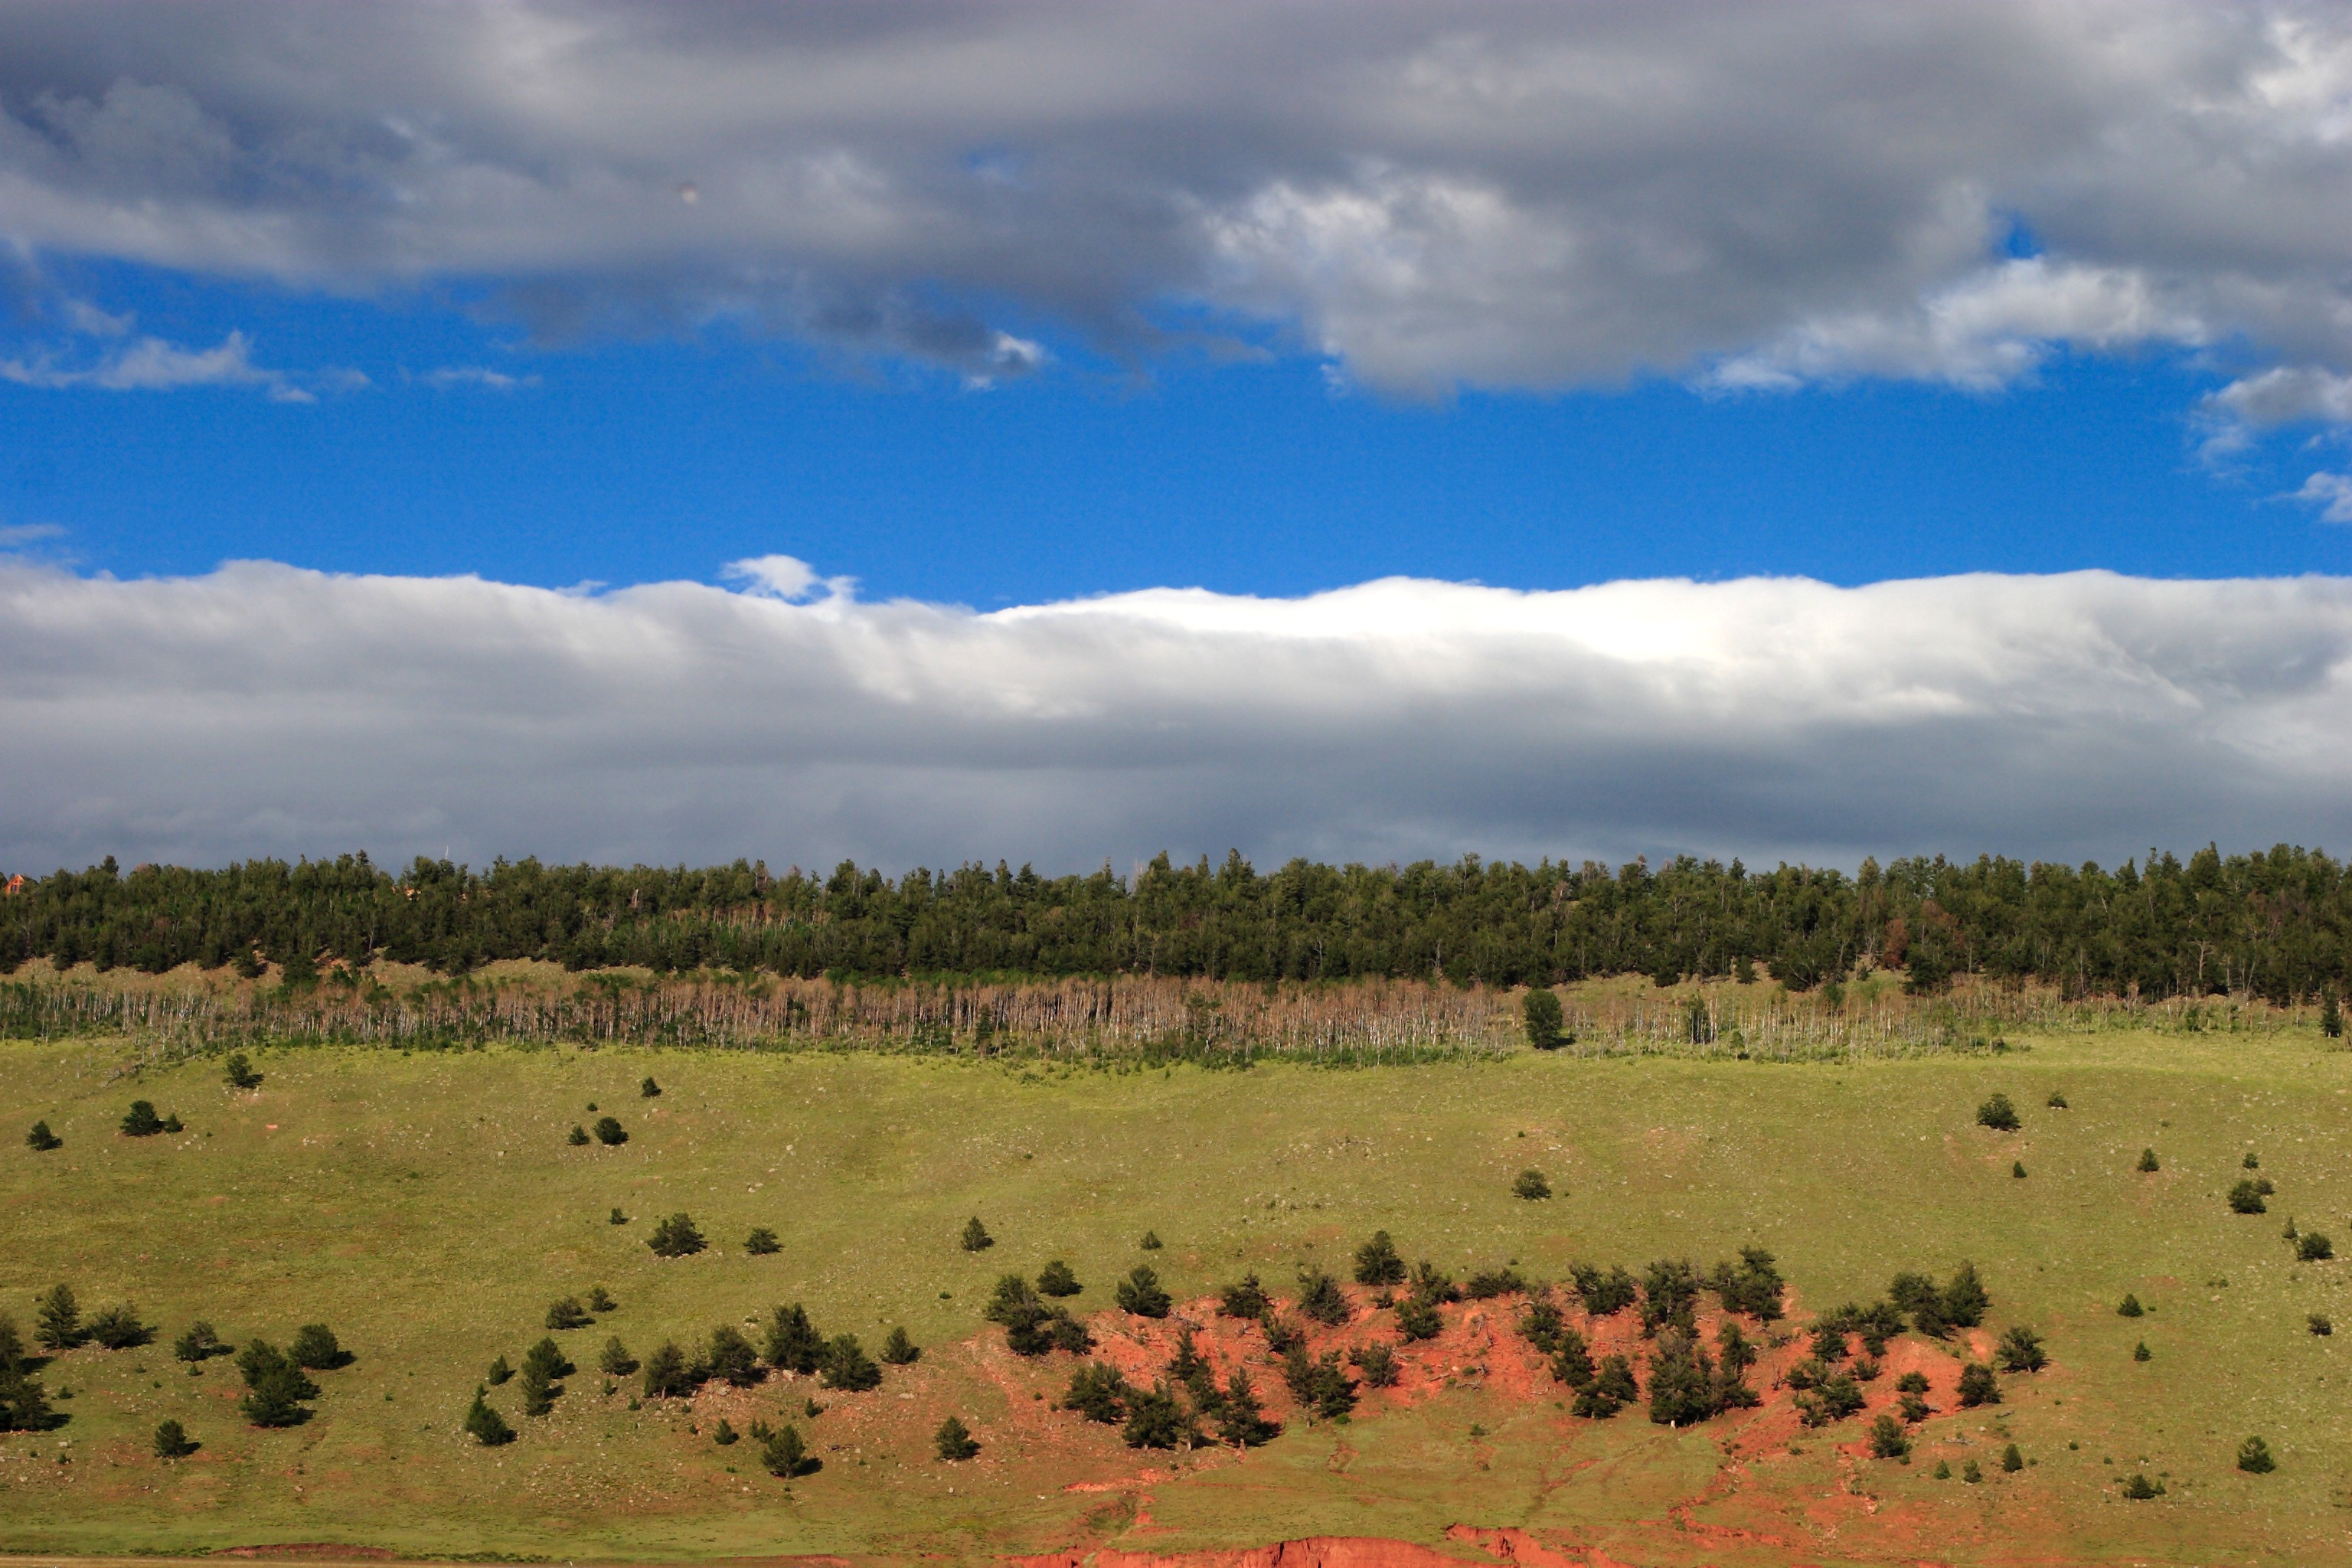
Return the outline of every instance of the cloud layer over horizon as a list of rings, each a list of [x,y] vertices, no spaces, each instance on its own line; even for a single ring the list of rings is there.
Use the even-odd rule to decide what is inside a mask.
[[[1698,854],[1853,865],[1864,853],[1979,852],[2112,862],[2155,847],[2346,846],[2352,814],[2352,582],[2330,578],[2168,583],[2091,573],[2043,577],[1976,575],[1839,588],[1803,579],[1629,582],[1545,594],[1395,578],[1286,601],[1163,589],[982,614],[950,605],[860,602],[798,561],[742,563],[743,592],[674,581],[591,595],[462,578],[340,576],[253,562],[192,578],[122,581],[0,562],[0,867],[33,873],[103,858],[196,863],[345,851],[604,861],[938,864],[1003,858],[1060,870],[1240,848],[1258,860]]]

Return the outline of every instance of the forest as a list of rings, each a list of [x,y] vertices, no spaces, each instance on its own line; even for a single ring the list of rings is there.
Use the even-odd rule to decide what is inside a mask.
[[[2070,995],[2253,994],[2284,1005],[2337,992],[2346,983],[2352,895],[2345,867],[2323,853],[2283,846],[2252,855],[2156,853],[2110,870],[1992,858],[1866,859],[1854,873],[1783,865],[1767,872],[1683,857],[1664,866],[1487,862],[1336,867],[1298,859],[1263,874],[1238,853],[1179,867],[1163,852],[1135,875],[1039,876],[1027,866],[913,870],[896,879],[845,861],[826,876],[746,862],[703,869],[496,862],[485,870],[422,857],[395,875],[358,854],[315,861],[252,860],[213,869],[144,865],[8,878],[0,899],[0,973],[37,961],[162,973],[184,963],[306,976],[324,965],[391,960],[460,975],[496,959],[539,958],[579,971],[634,965],[666,973],[709,970],[806,977],[1154,975],[1244,981],[1413,978],[1506,986],[1639,973],[1661,983],[1764,973],[1798,992],[1868,969],[1902,970],[1915,993],[1939,990],[1956,974],[2055,985]]]

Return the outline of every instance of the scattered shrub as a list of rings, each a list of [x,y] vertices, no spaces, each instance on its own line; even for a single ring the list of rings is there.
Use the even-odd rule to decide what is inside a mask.
[[[174,1459],[186,1457],[197,1451],[199,1445],[189,1438],[182,1423],[175,1419],[168,1419],[158,1425],[152,1441],[152,1452],[157,1458]]]
[[[1285,1357],[1285,1381],[1293,1398],[1310,1414],[1328,1420],[1349,1415],[1357,1401],[1357,1384],[1342,1371],[1339,1352],[1331,1351],[1311,1359],[1302,1344],[1293,1344]]]
[[[1915,1425],[1925,1420],[1931,1412],[1922,1394],[1907,1391],[1899,1394],[1897,1404],[1898,1412],[1905,1422]]]
[[[2049,1358],[2038,1334],[2026,1325],[2014,1325],[2005,1331],[1999,1344],[1997,1353],[2002,1371],[2014,1373],[2031,1373],[2039,1372],[2048,1365]]]
[[[713,1432],[713,1443],[719,1447],[730,1447],[740,1440],[740,1436],[723,1415],[719,1421]]]
[[[108,1350],[121,1350],[144,1345],[152,1340],[154,1329],[142,1321],[132,1303],[123,1302],[101,1309],[90,1317],[85,1330],[85,1338]]]
[[[2021,1125],[2019,1116],[2005,1093],[1996,1092],[1978,1108],[1976,1119],[1979,1124],[1997,1131],[2016,1131]]]
[[[1958,1392],[1959,1404],[1965,1408],[2000,1403],[2001,1397],[1997,1380],[1990,1366],[1979,1363],[1970,1363],[1963,1367],[1958,1383]]]
[[[60,1282],[38,1300],[36,1309],[36,1338],[43,1348],[54,1351],[68,1350],[82,1342],[84,1335],[77,1299],[68,1286]]]
[[[1645,1271],[1640,1311],[1644,1337],[1654,1337],[1661,1329],[1670,1325],[1688,1332],[1693,1330],[1700,1284],[1696,1271],[1689,1262],[1664,1259],[1653,1262]]]
[[[1076,1413],[1088,1420],[1106,1425],[1118,1425],[1124,1417],[1130,1387],[1116,1370],[1103,1363],[1088,1361],[1074,1371],[1068,1388],[1060,1403],[1062,1408]]]
[[[2316,1336],[2332,1336],[2332,1320],[2324,1314],[2315,1312],[2308,1315],[2307,1325],[2310,1333]]]
[[[1512,1190],[1518,1198],[1530,1201],[1538,1201],[1549,1198],[1553,1190],[1541,1172],[1534,1168],[1523,1170],[1515,1179]]]
[[[784,1426],[760,1435],[763,1464],[770,1473],[781,1479],[791,1479],[814,1472],[822,1468],[822,1460],[809,1454],[804,1442],[795,1426],[788,1423]]]
[[[2242,1168],[2248,1170],[2259,1169],[2260,1163],[2259,1158],[2253,1151],[2248,1151],[2242,1159]]]
[[[2259,1436],[2248,1437],[2239,1447],[2236,1458],[2236,1468],[2242,1471],[2252,1474],[2267,1474],[2276,1469],[2276,1462],[2265,1441]]]
[[[1355,1347],[1349,1353],[1349,1360],[1362,1374],[1364,1383],[1375,1388],[1391,1388],[1398,1383],[1401,1368],[1392,1348],[1387,1342],[1376,1341]]]
[[[2027,1171],[2021,1161],[2013,1161],[2011,1174],[2014,1179],[2025,1179],[2027,1175]]]
[[[1163,1244],[1155,1231],[1148,1229],[1138,1243],[1140,1249],[1149,1251],[1160,1249]]]
[[[2151,1482],[2144,1473],[2135,1472],[2125,1483],[2122,1489],[2122,1496],[2130,1500],[2147,1500],[2164,1495],[2166,1489],[2160,1481]]]
[[[1398,1303],[1395,1308],[1397,1326],[1402,1335],[1406,1341],[1422,1341],[1436,1337],[1443,1331],[1443,1321],[1434,1302],[1415,1294]]]
[[[1262,1446],[1281,1433],[1280,1424],[1265,1419],[1253,1385],[1245,1372],[1235,1368],[1216,1402],[1215,1419],[1222,1440],[1242,1448]]]
[[[1556,1050],[1569,1040],[1563,1029],[1563,1009],[1558,995],[1549,988],[1538,986],[1529,988],[1522,999],[1523,1026],[1529,1046],[1538,1051]]]
[[[1500,1268],[1483,1270],[1472,1274],[1464,1285],[1464,1294],[1467,1299],[1484,1300],[1527,1290],[1527,1281],[1513,1268],[1507,1266]]]
[[[995,1241],[978,1216],[974,1215],[970,1218],[961,1233],[960,1245],[966,1252],[979,1252],[993,1246]]]
[[[567,1296],[551,1304],[545,1313],[544,1327],[550,1331],[571,1331],[589,1326],[593,1320],[578,1298]]]
[[[841,1334],[827,1342],[819,1370],[824,1386],[846,1391],[868,1390],[879,1386],[883,1375],[879,1367],[863,1349],[856,1334]]]
[[[1392,1287],[1402,1283],[1408,1275],[1404,1261],[1395,1248],[1387,1231],[1380,1230],[1356,1249],[1354,1256],[1354,1276],[1357,1283],[1371,1287]]]
[[[1172,1306],[1172,1299],[1160,1284],[1154,1270],[1149,1265],[1137,1265],[1127,1279],[1118,1282],[1115,1293],[1119,1310],[1142,1317],[1159,1319],[1166,1317]]]
[[[2306,1231],[2296,1241],[2296,1254],[2300,1261],[2307,1262],[2328,1260],[2333,1257],[2331,1238],[2321,1233]]]
[[[2136,1363],[2145,1363],[2152,1360],[2152,1354],[2143,1340],[2136,1343],[2133,1358]]]
[[[37,1152],[49,1152],[63,1146],[63,1141],[53,1133],[46,1121],[36,1121],[28,1131],[26,1140],[27,1146]]]
[[[693,1393],[697,1383],[684,1352],[674,1342],[666,1342],[644,1363],[641,1385],[646,1398],[686,1397]]]
[[[254,1070],[247,1055],[242,1051],[230,1054],[225,1064],[225,1080],[229,1087],[241,1090],[251,1090],[257,1088],[263,1080],[263,1075]]]
[[[1131,1391],[1128,1402],[1128,1414],[1120,1435],[1129,1447],[1138,1448],[1173,1448],[1181,1443],[1197,1443],[1200,1436],[1197,1426],[1164,1381],[1148,1392]]]
[[[1970,1484],[1979,1484],[1983,1478],[1979,1465],[1976,1460],[1970,1459],[1963,1466],[1962,1478],[1965,1482]]]
[[[1912,1447],[1911,1440],[1900,1421],[1893,1414],[1882,1413],[1874,1420],[1869,1435],[1870,1450],[1874,1458],[1884,1459],[1908,1459]]]
[[[1521,1336],[1543,1354],[1549,1355],[1557,1349],[1559,1336],[1564,1327],[1563,1316],[1558,1306],[1546,1295],[1538,1295],[1530,1303],[1527,1311],[1518,1321],[1517,1329]]]
[[[2000,1463],[2004,1473],[2014,1474],[2021,1471],[2025,1467],[2025,1462],[2019,1446],[2012,1442],[2005,1446]]]
[[[661,1088],[652,1077],[648,1076],[642,1080],[639,1092],[642,1098],[657,1098],[663,1091]]]
[[[1049,1262],[1037,1277],[1036,1289],[1041,1295],[1057,1299],[1066,1298],[1081,1293],[1084,1288],[1066,1263],[1058,1258]],[[1232,1315],[1254,1316],[1255,1311]],[[1255,1276],[1250,1279],[1255,1285]]]
[[[1923,1373],[1915,1371],[1903,1373],[1897,1380],[1895,1385],[1898,1392],[1924,1395],[1930,1391],[1929,1382]]]
[[[628,1223],[628,1217],[620,1207],[615,1206],[611,1209],[609,1222],[613,1226],[622,1226]]]
[[[2232,1212],[2242,1215],[2258,1215],[2267,1211],[2264,1197],[2258,1183],[2252,1179],[2242,1179],[2232,1185],[2228,1195],[2228,1205]]]
[[[241,1412],[255,1426],[268,1428],[290,1426],[310,1419],[311,1413],[303,1403],[319,1397],[320,1391],[289,1357],[267,1342],[256,1339],[238,1353],[236,1363],[248,1390],[240,1402]]]
[[[1829,1321],[1816,1325],[1811,1336],[1811,1353],[1813,1359],[1828,1363],[1843,1360],[1849,1352],[1846,1334],[1839,1324]]]
[[[1946,1321],[1955,1327],[1972,1328],[1979,1325],[1991,1302],[1972,1262],[1962,1261],[1941,1294],[1942,1313]]]
[[[922,1352],[902,1326],[893,1326],[879,1354],[879,1361],[888,1365],[909,1365],[919,1360]]]
[[[607,1376],[618,1378],[629,1375],[638,1370],[638,1363],[629,1352],[618,1335],[610,1336],[599,1354],[598,1363],[599,1370]]]
[[[2126,1293],[2116,1310],[2119,1316],[2129,1318],[2137,1318],[2144,1315],[2145,1310],[2134,1293]]]
[[[500,1386],[512,1379],[515,1374],[514,1370],[501,1352],[494,1360],[486,1371],[486,1384],[490,1386]]]
[[[973,1437],[965,1424],[958,1417],[950,1415],[934,1433],[934,1447],[940,1459],[944,1462],[959,1462],[971,1458],[979,1453],[981,1446]]]
[[[164,1122],[149,1100],[140,1100],[133,1101],[121,1121],[121,1131],[127,1137],[146,1137],[165,1131]]]
[[[1595,1317],[1610,1316],[1634,1304],[1638,1294],[1636,1283],[1631,1274],[1621,1266],[1613,1266],[1605,1273],[1597,1268],[1580,1264],[1571,1266],[1571,1277],[1574,1287],[1587,1312]]]
[[[2063,1092],[2053,1090],[2045,1102],[2048,1108],[2055,1110],[2064,1110],[2069,1109],[2067,1099]]]
[[[779,1370],[807,1375],[817,1371],[824,1342],[803,1307],[796,1302],[789,1307],[778,1306],[772,1309],[766,1335],[765,1354],[769,1363]]]
[[[677,1212],[658,1222],[648,1238],[649,1248],[659,1258],[673,1258],[692,1255],[704,1250],[708,1243],[687,1213]]]
[[[566,1139],[568,1144],[575,1147],[587,1145],[592,1140],[584,1128],[575,1123],[571,1129]]]
[[[750,1256],[772,1256],[781,1251],[781,1245],[775,1232],[771,1228],[763,1226],[755,1227],[750,1232],[744,1244],[744,1251]]]
[[[231,1347],[222,1341],[210,1321],[199,1321],[193,1323],[175,1340],[173,1347],[174,1356],[183,1362],[199,1363],[215,1356],[231,1353]]]
[[[289,1346],[290,1357],[296,1365],[311,1370],[335,1369],[349,1364],[354,1358],[341,1347],[332,1331],[326,1324],[313,1323],[299,1328]]]
[[[609,1114],[599,1118],[593,1127],[597,1142],[608,1147],[617,1147],[628,1142],[629,1134],[617,1119]]]
[[[2153,1147],[2144,1148],[2135,1168],[2141,1173],[2154,1173],[2161,1168]]]
[[[730,1324],[713,1327],[707,1341],[703,1362],[709,1376],[739,1389],[758,1385],[764,1374],[757,1352],[741,1331]]]
[[[487,1403],[485,1388],[478,1386],[462,1423],[464,1431],[483,1447],[498,1447],[512,1442],[517,1435],[505,1419]]]
[[[600,1284],[591,1287],[587,1294],[586,1303],[590,1310],[599,1313],[608,1313],[617,1310],[617,1302],[604,1287]]]
[[[1310,1267],[1301,1272],[1298,1310],[1307,1319],[1326,1326],[1336,1326],[1346,1322],[1350,1313],[1349,1305],[1337,1280],[1322,1269]]]

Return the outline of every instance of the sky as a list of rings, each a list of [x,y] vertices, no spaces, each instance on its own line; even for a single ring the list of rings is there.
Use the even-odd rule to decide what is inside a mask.
[[[1709,855],[1851,865],[1868,853],[2123,858],[2156,846],[2343,845],[2352,811],[2352,16],[2334,5],[0,5],[0,868],[341,853],[658,861],[1130,866],[1156,852],[1364,859]]]

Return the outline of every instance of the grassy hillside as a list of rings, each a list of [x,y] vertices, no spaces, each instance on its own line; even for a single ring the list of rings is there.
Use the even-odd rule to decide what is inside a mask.
[[[424,1053],[323,1048],[255,1053],[258,1091],[230,1091],[215,1060],[123,1076],[136,1054],[120,1041],[0,1042],[0,1306],[29,1331],[35,1295],[65,1279],[89,1308],[129,1298],[162,1332],[142,1350],[74,1349],[43,1372],[65,1426],[0,1437],[0,1550],[164,1552],[282,1541],[382,1545],[407,1553],[656,1558],[795,1552],[974,1556],[1104,1541],[1163,1550],[1345,1532],[1439,1542],[1449,1525],[1521,1526],[1633,1563],[2134,1561],[2343,1560],[2352,1419],[2335,1339],[2305,1331],[2314,1310],[2352,1328],[2351,1262],[2297,1264],[2280,1234],[2288,1214],[2352,1251],[2352,1061],[2309,1031],[2246,1036],[2036,1037],[2011,1055],[1826,1064],[1535,1058],[1365,1069],[1063,1071],[930,1058],[558,1049]],[[1347,1424],[1305,1422],[1254,1453],[1143,1454],[1050,1406],[1072,1363],[1012,1359],[978,1311],[996,1275],[1065,1258],[1088,1287],[1075,1306],[1107,1314],[1115,1279],[1148,1259],[1182,1301],[1252,1268],[1286,1293],[1304,1260],[1333,1267],[1375,1226],[1456,1272],[1513,1259],[1528,1276],[1560,1279],[1571,1261],[1716,1260],[1751,1242],[1778,1254],[1800,1311],[1876,1298],[1895,1271],[1976,1261],[1995,1299],[1989,1325],[2040,1328],[2057,1362],[1992,1408],[1936,1415],[1908,1466],[1859,1456],[1863,1422],[1800,1432],[1784,1403],[1690,1428],[1574,1421],[1507,1330],[1507,1303],[1449,1310],[1450,1330],[1397,1391],[1368,1394]],[[608,1333],[639,1354],[793,1301],[873,1348],[902,1323],[927,1352],[871,1394],[824,1394],[783,1381],[635,1409],[593,1367]],[[265,1433],[239,1420],[226,1360],[190,1376],[169,1341],[199,1316],[235,1342],[326,1321],[354,1352],[302,1427]],[[491,1395],[523,1436],[493,1451],[463,1437],[457,1421],[494,1355],[520,1363],[551,1300],[599,1283],[619,1308],[562,1340],[581,1368],[549,1418],[522,1418],[511,1384]],[[719,1417],[796,1417],[826,1466],[789,1487],[709,1435]],[[2221,1197],[2251,1149],[2279,1190],[2264,1216],[2232,1216]],[[715,1246],[666,1263],[644,1244],[656,1217],[688,1210]],[[130,1141],[113,1128],[134,1096],[185,1119],[184,1134]],[[929,1435],[955,1412],[984,1445],[970,1464],[938,1463]],[[593,1100],[631,1132],[621,1148],[565,1142]],[[148,1435],[170,1415],[204,1447],[172,1465],[149,1457]],[[2012,1136],[1976,1127],[1973,1108],[1998,1088],[2025,1118]],[[2250,1433],[2279,1454],[2275,1475],[2242,1476],[2231,1460]],[[1110,1356],[1146,1357],[1116,1313],[1096,1324]],[[2118,1481],[2137,1470],[2167,1482],[2162,1500],[2126,1503]],[[1510,1178],[1529,1164],[1548,1173],[1554,1198],[1517,1200]],[[976,1213],[999,1245],[967,1254],[956,1235]],[[46,1154],[20,1142],[37,1116],[65,1140]],[[2004,1477],[1992,1461],[2012,1437],[2033,1464]],[[1973,1458],[1992,1473],[1981,1485],[1933,1476]],[[764,1224],[783,1249],[752,1258],[740,1243]],[[2137,1321],[2115,1314],[2126,1290],[2154,1309]],[[1951,1358],[1914,1337],[1904,1355]]]

